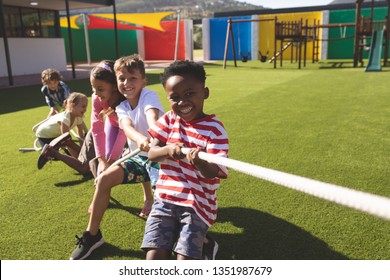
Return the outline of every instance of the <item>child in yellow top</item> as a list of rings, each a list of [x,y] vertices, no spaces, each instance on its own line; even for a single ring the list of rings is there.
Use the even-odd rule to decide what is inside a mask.
[[[81,93],[74,92],[65,100],[65,110],[62,112],[50,117],[37,128],[36,135],[43,149],[40,158],[44,157],[46,150],[45,146],[49,144],[54,139],[63,134],[68,132],[75,127],[77,127],[77,134],[83,139],[88,130],[84,122],[83,118],[86,111],[87,110],[88,100],[87,96]],[[71,155],[77,158],[80,151],[80,146],[76,145],[73,141],[67,141],[67,147]],[[38,163],[38,168],[41,169],[43,165],[40,167]]]

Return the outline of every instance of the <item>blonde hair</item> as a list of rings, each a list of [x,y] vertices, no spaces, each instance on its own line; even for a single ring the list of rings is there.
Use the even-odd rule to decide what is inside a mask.
[[[43,70],[41,74],[41,78],[42,84],[46,85],[49,81],[61,81],[63,77],[62,76],[58,70],[52,68],[48,68],[48,69]]]
[[[78,105],[81,100],[87,100],[88,103],[88,98],[85,94],[77,92],[72,92],[64,102],[63,105],[63,110],[69,110],[72,108],[72,104],[74,106]]]

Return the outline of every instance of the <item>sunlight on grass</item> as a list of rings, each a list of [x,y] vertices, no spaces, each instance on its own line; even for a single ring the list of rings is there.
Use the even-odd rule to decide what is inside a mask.
[[[230,60],[225,70],[221,61],[206,65],[207,83],[211,95],[205,102],[205,113],[215,113],[224,124],[229,136],[231,158],[383,196],[390,197],[389,159],[390,149],[388,67],[377,73],[367,73],[361,68],[334,68],[331,63],[309,64],[299,71],[295,64],[286,63],[282,68],[273,69],[273,65],[257,61],[239,62],[236,68]],[[218,259],[390,259],[390,245],[389,222],[351,209],[230,170],[229,179],[223,180],[218,195],[219,212],[217,222],[209,231],[220,245]],[[0,90],[1,96],[7,96],[4,103],[9,105],[0,115],[2,140],[0,144],[1,171],[0,178],[2,183],[0,212],[2,217],[0,244],[0,259],[67,259],[74,248],[74,235],[83,233],[88,221],[87,208],[92,198],[93,182],[91,178],[84,178],[60,162],[52,162],[39,171],[36,166],[38,153],[19,153],[18,147],[31,146],[34,138],[31,127],[47,114],[47,108],[35,87],[26,87],[11,94],[6,90]],[[145,259],[140,247],[145,221],[136,215],[143,205],[141,185],[121,185],[113,189],[111,202],[102,225],[102,230],[107,243],[97,252],[91,255],[91,259]],[[149,87],[157,92],[165,109],[169,109],[166,96],[157,79],[160,69],[147,74],[152,82]],[[74,83],[74,90],[90,91],[89,80]],[[41,243],[52,239],[42,248]]]

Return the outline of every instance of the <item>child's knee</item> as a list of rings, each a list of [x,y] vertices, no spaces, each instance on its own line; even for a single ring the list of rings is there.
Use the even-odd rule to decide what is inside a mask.
[[[103,191],[107,191],[111,190],[111,188],[121,183],[121,179],[119,174],[115,173],[109,173],[103,172],[97,177],[96,182],[96,189]]]

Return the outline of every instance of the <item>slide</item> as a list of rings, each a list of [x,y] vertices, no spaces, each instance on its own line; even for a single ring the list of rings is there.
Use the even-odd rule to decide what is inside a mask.
[[[284,46],[283,47],[281,50],[282,51],[277,52],[276,55],[269,59],[268,62],[271,63],[278,57],[282,54],[282,52],[286,50],[287,48],[291,46],[293,42],[291,41],[289,42]]]
[[[385,31],[382,30],[378,31],[373,31],[372,37],[371,39],[371,43],[368,63],[366,68],[365,71],[381,71],[381,62],[382,48],[383,42],[384,32]]]

